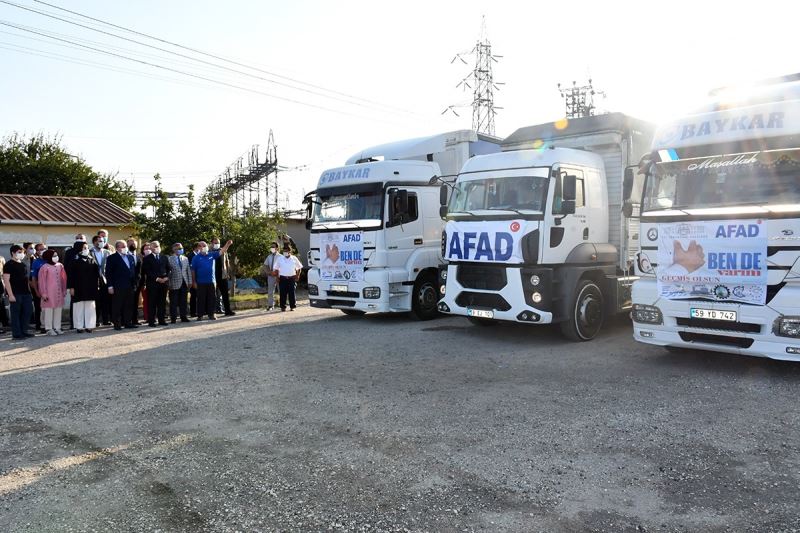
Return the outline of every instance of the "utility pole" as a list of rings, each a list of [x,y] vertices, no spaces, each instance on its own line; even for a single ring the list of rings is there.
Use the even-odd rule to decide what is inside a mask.
[[[495,106],[494,99],[494,90],[500,90],[502,83],[494,81],[493,66],[502,56],[492,54],[492,44],[488,39],[486,29],[485,15],[482,19],[480,38],[470,52],[456,55],[450,63],[460,60],[465,65],[469,64],[463,56],[475,55],[474,69],[455,87],[460,87],[464,90],[472,90],[472,100],[471,104],[450,105],[443,113],[451,112],[457,116],[456,108],[463,107],[470,105],[472,109],[472,129],[480,133],[495,135],[495,119],[496,111],[503,108]]]
[[[572,81],[572,87],[562,88],[561,83],[558,83],[558,88],[565,101],[566,113],[566,118],[578,118],[596,115],[596,107],[594,103],[594,97],[599,96],[606,97],[605,91],[596,91],[593,87],[591,78],[588,78],[588,84],[582,86],[578,86],[576,81]]]

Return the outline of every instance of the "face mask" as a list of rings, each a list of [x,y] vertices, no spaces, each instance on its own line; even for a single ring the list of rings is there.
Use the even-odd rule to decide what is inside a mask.
[[[212,246],[213,249],[216,250],[220,249],[220,244],[218,243],[213,243]]]
[[[18,252],[14,254],[14,259],[18,261],[22,261],[23,260],[25,256],[24,252]]]
[[[85,257],[89,255],[89,250],[87,249],[83,249],[80,251],[80,255]]]
[[[127,253],[127,249],[125,248],[118,248],[117,251],[120,255],[126,255]]]
[[[54,263],[58,262],[59,258],[59,256],[55,254],[54,254],[52,258],[52,262]]]
[[[153,252],[149,249],[145,249],[143,253],[144,256],[147,256],[151,254]]]
[[[28,252],[29,255],[35,255],[35,249],[33,248],[28,248],[27,252]]]
[[[159,254],[161,250],[157,247],[152,250],[154,254]]]
[[[134,244],[129,244],[128,247],[129,251],[134,252],[135,252],[136,248],[136,245]]]
[[[39,257],[41,257],[43,253],[48,249],[46,248],[45,248],[41,250],[36,252],[36,256]]]
[[[290,252],[285,252],[283,253],[284,257],[289,258],[290,256]]]
[[[207,254],[208,252],[208,247],[201,247],[200,249],[200,253],[203,254]]]
[[[271,253],[277,253],[277,248],[274,248],[274,247],[270,249]]]
[[[180,249],[175,250],[175,254],[177,255],[181,255],[185,252],[184,251],[182,248]]]

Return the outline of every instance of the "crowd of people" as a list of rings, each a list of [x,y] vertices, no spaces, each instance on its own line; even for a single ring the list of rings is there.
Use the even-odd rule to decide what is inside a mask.
[[[137,239],[117,240],[112,246],[108,241],[109,231],[102,229],[89,242],[83,234],[76,235],[74,245],[60,253],[43,243],[27,243],[11,245],[9,261],[0,256],[0,322],[4,328],[11,327],[12,338],[19,340],[31,337],[30,326],[37,333],[53,336],[63,335],[62,310],[69,299],[69,325],[79,333],[91,333],[100,326],[112,326],[116,330],[138,328],[140,303],[144,320],[150,327],[167,326],[167,300],[170,323],[189,322],[190,316],[199,320],[216,320],[218,315],[235,316],[230,304],[229,281],[233,274],[228,252],[233,243],[230,239],[223,245],[217,237],[196,243],[188,254],[181,243],[173,243],[169,254],[158,241],[145,242],[140,247]],[[286,244],[280,252],[277,242],[273,242],[261,270],[267,278],[267,310],[274,310],[274,294],[278,288],[281,311],[296,308],[295,287],[303,266]],[[8,310],[2,296],[8,299]]]

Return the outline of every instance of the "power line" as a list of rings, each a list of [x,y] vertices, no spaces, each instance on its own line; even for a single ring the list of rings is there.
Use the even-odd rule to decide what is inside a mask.
[[[276,95],[200,75],[188,72],[143,60],[111,52],[87,45],[82,44],[66,39],[50,36],[38,31],[28,29],[7,21],[0,20],[0,25],[11,27],[15,29],[32,33],[60,41],[65,42],[100,53],[176,73],[198,79],[218,84],[284,101],[339,114],[353,116],[358,118],[367,119],[371,118],[344,111],[302,101],[291,98]]]
[[[351,99],[367,101],[361,98],[345,95],[352,100],[347,100],[312,90],[274,80],[208,61],[132,39],[70,20],[6,0],[0,0],[0,2],[26,11],[57,20],[115,38],[177,56],[217,68],[264,81],[314,95],[368,108],[373,108],[376,106],[359,103]],[[139,32],[109,23],[43,2],[39,2],[46,5],[115,27],[127,31],[138,34]],[[151,36],[144,34],[140,34],[149,38],[211,57],[218,57]],[[263,71],[272,76],[283,77],[267,71]],[[253,70],[261,70],[245,65],[240,65]],[[373,103],[381,107],[389,107],[382,104]],[[239,63],[217,58],[230,63]],[[324,90],[329,92],[333,91],[319,87]],[[304,83],[295,80],[291,80],[297,83]]]

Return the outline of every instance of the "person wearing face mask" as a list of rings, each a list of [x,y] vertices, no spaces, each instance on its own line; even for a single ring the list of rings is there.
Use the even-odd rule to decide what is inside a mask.
[[[229,281],[231,278],[231,267],[229,258],[227,252],[221,252],[215,261],[216,302],[216,313],[223,313],[227,316],[235,315],[230,306],[229,287]],[[216,236],[211,241],[211,251],[216,252],[221,251],[220,241]]]
[[[279,256],[278,251],[278,246],[277,242],[272,242],[270,248],[270,253],[266,258],[262,267],[262,274],[267,278],[267,311],[272,311],[274,308],[274,296],[279,279],[274,276],[275,264]]]
[[[37,243],[34,248],[34,257],[32,260],[30,270],[30,282],[32,293],[34,310],[33,321],[37,329],[41,334],[46,332],[42,325],[43,317],[43,313],[41,305],[41,296],[38,287],[38,277],[39,271],[45,262],[41,255],[47,250],[47,246],[43,243]]]
[[[67,278],[65,270],[62,264],[58,262],[59,256],[55,250],[50,249],[43,251],[42,258],[44,264],[39,268],[37,288],[40,295],[43,314],[43,326],[49,336],[63,335],[62,324],[62,311],[66,298]]]
[[[92,247],[89,252],[93,257],[97,266],[100,279],[100,286],[96,303],[96,322],[99,327],[100,324],[107,325],[111,324],[111,299],[107,287],[106,267],[108,258],[111,254],[105,248],[105,243],[99,235],[92,238]]]
[[[167,257],[161,253],[160,242],[151,240],[150,245],[152,253],[143,260],[143,272],[145,276],[145,281],[148,294],[148,324],[151,328],[156,326],[155,322],[157,317],[159,325],[166,326],[166,300],[168,288],[169,276],[172,267]]]
[[[5,297],[5,282],[4,284],[2,273],[6,262],[4,257],[0,255],[0,327],[0,334],[4,334],[4,328],[9,328],[9,319],[6,308]]]
[[[191,266],[192,274],[192,285],[197,291],[197,309],[198,321],[202,320],[204,315],[208,315],[210,320],[216,320],[215,313],[215,284],[216,280],[215,271],[215,262],[221,253],[226,253],[234,241],[228,240],[226,244],[218,250],[209,252],[208,246],[205,241],[198,242],[197,245],[199,252],[192,260]]]
[[[197,303],[196,290],[190,282],[189,297],[189,313],[191,317],[197,317]],[[186,256],[190,266],[194,257],[199,254],[199,248],[196,242],[192,250]]]
[[[292,311],[296,308],[296,297],[295,295],[296,283],[299,279],[300,273],[302,270],[302,264],[297,257],[292,254],[290,248],[287,244],[283,250],[282,255],[277,258],[273,273],[278,278],[280,298],[281,311],[286,311],[287,303]]]
[[[20,340],[35,336],[27,332],[32,312],[32,300],[29,279],[25,266],[23,262],[26,255],[25,249],[18,245],[12,245],[10,248],[11,260],[6,263],[3,268],[3,278],[5,291],[10,303],[10,318],[13,339]]]
[[[171,269],[169,273],[169,290],[170,312],[171,323],[175,325],[180,311],[181,322],[188,322],[187,311],[187,295],[189,287],[192,282],[191,268],[188,260],[184,255],[183,245],[179,242],[172,245],[173,255],[169,258]]]
[[[139,304],[141,289],[141,282],[143,266],[142,258],[138,253],[138,242],[133,237],[129,237],[126,242],[127,244],[128,252],[133,260],[135,272],[135,281],[131,309],[131,323],[139,326]]]
[[[96,326],[96,318],[95,303],[99,289],[100,281],[99,273],[94,259],[91,254],[87,243],[82,243],[77,255],[66,268],[67,272],[67,287],[71,297],[73,327],[80,333],[91,333]]]
[[[86,242],[86,237],[82,234],[76,234],[74,245],[64,250],[63,258],[61,261],[67,274],[69,275],[69,268],[71,263],[79,254]],[[70,299],[70,316],[69,329],[72,329],[72,325],[74,322],[74,312],[72,299]]]
[[[145,284],[146,280],[142,268],[139,273],[138,291],[141,295],[142,303],[142,312],[144,321],[148,323],[149,302],[148,295]],[[144,259],[152,253],[149,243],[145,242],[141,247],[141,263],[144,264]]]
[[[109,234],[108,230],[104,229],[100,229],[96,235],[102,239],[102,247],[107,250],[110,254],[114,254],[114,248],[110,246],[109,238]]]
[[[135,328],[139,326],[133,324],[131,315],[132,307],[131,303],[135,287],[135,269],[133,260],[128,252],[127,243],[119,239],[115,244],[116,253],[110,255],[107,261],[106,274],[108,282],[107,290],[111,297],[111,315],[115,330],[120,331],[123,326],[127,328]]]

